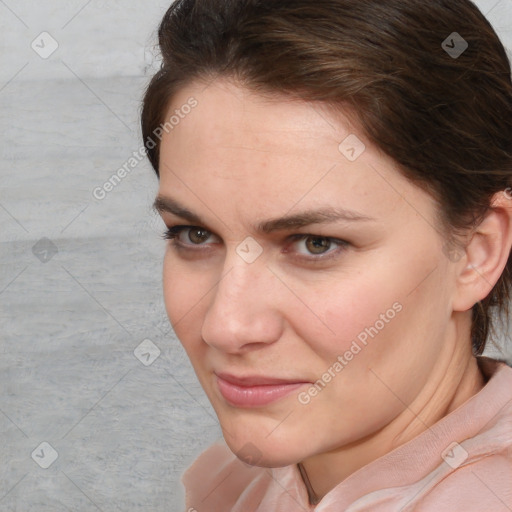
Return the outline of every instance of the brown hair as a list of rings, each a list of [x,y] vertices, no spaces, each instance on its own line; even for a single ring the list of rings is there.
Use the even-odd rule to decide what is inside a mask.
[[[175,93],[192,81],[229,77],[260,93],[285,94],[302,100],[323,102],[335,108],[350,106],[364,134],[377,146],[396,161],[402,174],[428,192],[437,201],[440,230],[455,248],[460,242],[458,235],[478,224],[489,209],[492,195],[510,186],[512,175],[512,91],[510,63],[505,50],[494,30],[478,8],[467,0],[178,0],[165,13],[158,34],[163,63],[147,88],[142,107],[142,132],[148,157],[158,176],[159,170],[159,137],[154,138]],[[473,307],[471,337],[474,354],[481,354],[494,323],[493,312],[508,313],[509,292],[512,278],[512,259],[510,255],[506,267],[491,293]]]

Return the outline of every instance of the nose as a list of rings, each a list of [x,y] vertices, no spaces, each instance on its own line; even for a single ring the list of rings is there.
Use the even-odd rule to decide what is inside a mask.
[[[283,319],[278,307],[278,288],[275,277],[269,269],[261,262],[246,263],[237,261],[230,266],[227,263],[224,267],[224,272],[214,291],[202,325],[202,337],[205,343],[223,352],[231,354],[240,354],[252,350],[261,348],[276,341],[281,337],[283,325]]]

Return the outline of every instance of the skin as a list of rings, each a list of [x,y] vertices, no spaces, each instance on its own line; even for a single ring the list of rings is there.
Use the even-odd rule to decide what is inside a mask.
[[[493,209],[476,231],[468,234],[467,246],[458,259],[449,259],[442,247],[446,240],[435,228],[436,201],[401,175],[392,160],[375,147],[346,115],[335,114],[326,107],[282,97],[264,98],[228,80],[217,79],[207,87],[196,81],[174,96],[168,115],[193,96],[199,104],[173,130],[163,136],[160,157],[159,196],[175,200],[201,218],[202,224],[192,223],[166,211],[160,211],[166,226],[198,226],[208,232],[202,237],[193,236],[194,230],[184,230],[166,249],[163,278],[165,302],[169,318],[216,413],[226,441],[233,453],[246,450],[249,442],[258,466],[279,467],[302,462],[316,495],[322,497],[351,473],[418,435],[473,396],[485,383],[470,348],[471,307],[489,293],[503,270],[511,245],[509,200],[502,194],[494,196]],[[261,408],[236,408],[227,403],[218,390],[214,371],[242,375],[261,375],[315,383],[349,349],[353,340],[397,302],[403,307],[306,406],[298,402],[298,391]],[[262,234],[255,226],[263,221],[327,206],[354,210],[375,220],[362,222],[338,221]],[[357,160],[351,163],[338,149],[338,145],[350,134],[356,134],[367,148]],[[312,241],[291,239],[298,234],[347,240],[346,247],[327,246],[325,254],[312,253]],[[235,250],[250,235],[263,251],[253,263],[246,263]]]

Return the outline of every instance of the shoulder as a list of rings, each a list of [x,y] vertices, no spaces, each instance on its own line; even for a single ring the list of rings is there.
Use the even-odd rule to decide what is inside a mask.
[[[212,512],[224,512],[231,509],[240,502],[243,494],[244,504],[257,503],[263,496],[271,478],[268,472],[263,468],[251,466],[243,462],[232,452],[224,441],[220,440],[212,445],[199,455],[182,476],[181,481],[185,488],[186,504],[186,510],[191,512],[205,510]]]
[[[510,448],[500,454],[490,455],[479,460],[459,468],[451,473],[439,482],[435,486],[418,504],[418,510],[454,511],[463,510],[467,512],[480,512],[484,510],[491,510],[495,512],[506,512],[512,510],[512,452]]]

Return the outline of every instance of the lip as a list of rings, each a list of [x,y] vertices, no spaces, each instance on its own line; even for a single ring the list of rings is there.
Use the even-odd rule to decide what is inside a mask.
[[[281,399],[300,387],[312,383],[304,381],[291,380],[262,376],[249,376],[239,377],[223,373],[216,373],[217,381],[217,386],[221,394],[228,403],[237,407],[258,407],[266,405]]]

